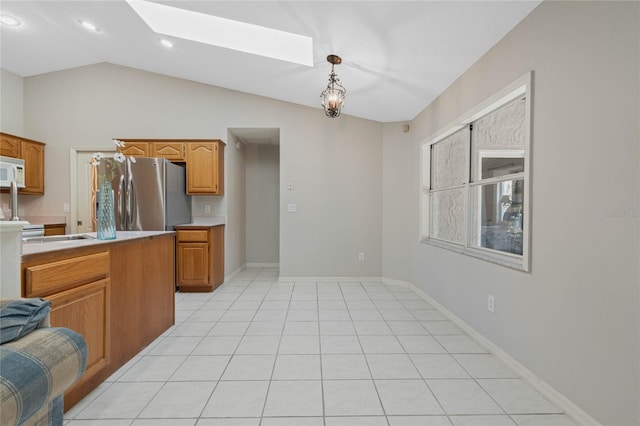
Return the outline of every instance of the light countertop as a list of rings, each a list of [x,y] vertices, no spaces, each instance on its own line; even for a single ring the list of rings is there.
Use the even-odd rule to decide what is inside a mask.
[[[88,239],[42,242],[22,243],[22,255],[25,256],[48,252],[64,250],[76,248],[116,243],[131,240],[169,234],[176,234],[172,231],[118,231],[116,240],[97,240],[95,232],[82,234],[92,237]]]
[[[193,217],[191,223],[178,225],[175,226],[185,227],[194,226],[192,227],[205,226],[215,226],[222,225],[226,223],[226,218],[223,216],[202,216],[200,217]]]
[[[25,216],[20,219],[27,221],[31,224],[54,225],[62,224],[66,224],[66,216]]]

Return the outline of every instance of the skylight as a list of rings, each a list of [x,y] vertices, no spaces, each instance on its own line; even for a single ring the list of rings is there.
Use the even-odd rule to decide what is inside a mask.
[[[141,0],[125,0],[154,32],[171,36],[276,59],[313,67],[312,38],[300,35],[237,21]]]

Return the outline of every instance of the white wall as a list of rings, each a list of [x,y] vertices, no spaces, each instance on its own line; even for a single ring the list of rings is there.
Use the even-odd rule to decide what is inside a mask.
[[[247,263],[279,263],[279,230],[280,210],[279,195],[280,151],[278,145],[248,144],[241,147],[245,152],[246,198],[246,255]],[[285,188],[286,183],[282,183]]]
[[[248,127],[280,128],[280,182],[296,182],[296,189],[285,196],[286,188],[280,188],[280,210],[289,202],[298,202],[297,214],[282,214],[280,220],[280,268],[282,276],[377,276],[381,274],[382,141],[381,124],[344,115],[338,120],[327,119],[320,110],[104,63],[24,78],[24,136],[47,143],[45,170],[46,196],[29,198],[23,205],[30,215],[63,215],[62,204],[69,201],[69,151],[72,146],[91,147],[109,145],[112,138],[227,138],[227,128]],[[241,229],[234,225],[241,203],[228,185],[241,185],[237,172],[241,161],[230,143],[225,152],[226,196],[197,198],[193,203],[193,215],[204,215],[204,203],[212,203],[212,215],[227,214],[227,249],[234,248],[244,240]],[[243,260],[241,251],[226,257],[225,268],[227,273],[232,273]],[[358,251],[367,251],[368,262],[357,262]],[[310,95],[316,96],[322,85],[311,84]]]
[[[20,136],[24,136],[23,119],[23,78],[4,69],[0,69],[0,130],[4,132]]]
[[[384,125],[384,275],[414,283],[599,421],[610,426],[640,424],[639,281],[639,98],[639,4],[635,2],[553,2],[544,2],[411,122],[412,144],[399,131],[399,124]],[[533,70],[532,195],[532,239],[531,273],[523,273],[449,251],[419,243],[419,143],[529,70]],[[496,313],[487,313],[487,294],[495,295]],[[609,217],[607,212],[620,209],[631,212],[623,217]],[[392,197],[386,194],[393,188],[399,189]],[[404,250],[406,256],[391,256]]]

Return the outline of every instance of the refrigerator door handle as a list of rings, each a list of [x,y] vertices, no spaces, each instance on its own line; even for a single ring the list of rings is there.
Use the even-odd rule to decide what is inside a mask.
[[[118,187],[118,199],[119,197],[117,217],[120,221],[120,225],[119,229],[126,230],[125,227],[126,219],[125,212],[123,212],[123,208],[124,210],[126,205],[125,202],[124,177],[124,175],[121,175],[119,180]]]
[[[129,176],[128,187],[128,191],[127,214],[127,230],[130,231],[135,229],[134,217],[135,219],[134,211],[136,207],[136,198],[134,190],[133,179]]]

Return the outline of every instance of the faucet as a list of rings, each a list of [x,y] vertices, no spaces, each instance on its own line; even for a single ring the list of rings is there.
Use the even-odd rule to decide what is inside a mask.
[[[10,182],[10,190],[11,212],[11,221],[19,221],[18,212],[18,196],[17,198],[18,192],[17,183],[15,180]]]

